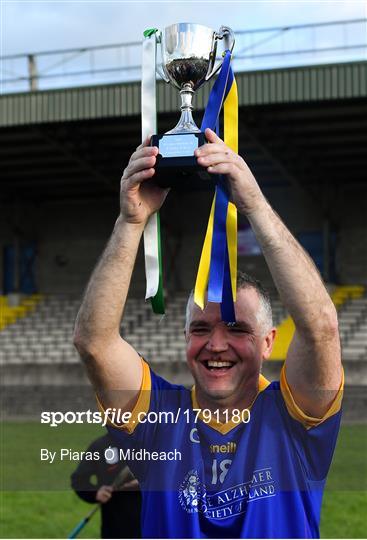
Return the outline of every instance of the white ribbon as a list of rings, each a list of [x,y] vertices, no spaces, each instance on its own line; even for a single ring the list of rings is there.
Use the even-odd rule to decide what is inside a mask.
[[[156,47],[157,43],[156,32],[150,36],[145,37],[143,41],[142,80],[141,105],[142,117],[142,142],[148,137],[156,133],[157,123],[156,90]],[[158,290],[159,282],[159,265],[158,242],[158,233],[157,214],[155,213],[149,218],[144,231],[144,250],[145,262],[146,284],[146,292],[145,299],[155,296]]]

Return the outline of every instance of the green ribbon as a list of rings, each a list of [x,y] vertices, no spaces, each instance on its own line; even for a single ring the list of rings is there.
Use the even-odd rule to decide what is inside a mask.
[[[143,34],[145,38],[152,36],[152,35],[158,31],[158,29],[156,28],[149,28],[151,29],[146,29]]]

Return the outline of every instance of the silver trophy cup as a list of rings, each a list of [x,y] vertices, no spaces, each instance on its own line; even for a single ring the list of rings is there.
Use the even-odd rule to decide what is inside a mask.
[[[189,23],[178,23],[167,27],[162,32],[160,38],[162,62],[157,68],[157,72],[165,81],[170,83],[180,90],[181,100],[181,117],[176,127],[166,133],[169,134],[192,133],[200,132],[192,117],[192,99],[195,91],[213,76],[221,68],[223,57],[216,61],[218,40],[224,40],[224,48],[232,51],[234,44],[234,34],[230,28],[223,26],[216,32],[210,28],[202,25]]]
[[[179,23],[167,27],[157,35],[157,41],[160,45],[161,61],[156,67],[157,72],[166,82],[171,84],[180,91],[181,99],[181,117],[176,127],[162,135],[152,135],[151,144],[160,148],[155,167],[156,172],[155,179],[158,184],[163,187],[173,187],[185,189],[194,189],[200,186],[200,180],[208,181],[212,179],[208,172],[198,164],[195,155],[195,149],[206,143],[205,136],[196,125],[192,116],[192,101],[194,93],[220,69],[224,59],[223,55],[219,55],[217,50],[218,41],[222,40],[224,50],[232,51],[234,44],[234,35],[231,29],[223,26],[216,32],[205,26],[189,23]]]

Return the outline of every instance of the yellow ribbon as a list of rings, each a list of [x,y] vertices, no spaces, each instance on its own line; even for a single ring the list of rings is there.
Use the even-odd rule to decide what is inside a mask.
[[[208,284],[209,276],[210,263],[212,242],[215,204],[216,195],[214,195],[210,213],[203,247],[202,251],[195,285],[194,296],[194,301],[202,310],[204,309],[205,293]]]
[[[232,85],[224,103],[224,142],[231,148],[233,152],[238,153],[238,96],[236,80],[233,79]],[[233,302],[236,302],[237,261],[237,211],[236,207],[233,203],[229,202],[227,214],[226,229],[230,271],[232,288]]]

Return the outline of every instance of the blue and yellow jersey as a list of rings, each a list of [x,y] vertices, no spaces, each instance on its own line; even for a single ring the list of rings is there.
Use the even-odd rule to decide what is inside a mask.
[[[241,413],[222,424],[214,415],[210,420],[207,413],[198,411],[195,393],[181,386],[171,384],[157,375],[143,361],[143,380],[140,395],[129,422],[123,426],[109,424],[108,429],[117,441],[132,471],[139,480],[143,494],[142,529],[144,538],[318,538],[320,511],[325,481],[331,462],[339,428],[341,413],[342,386],[326,415],[321,419],[306,416],[294,402],[283,369],[280,380],[270,383],[260,374],[258,394],[250,409],[250,416]],[[161,412],[168,413],[165,421],[158,417]]]

